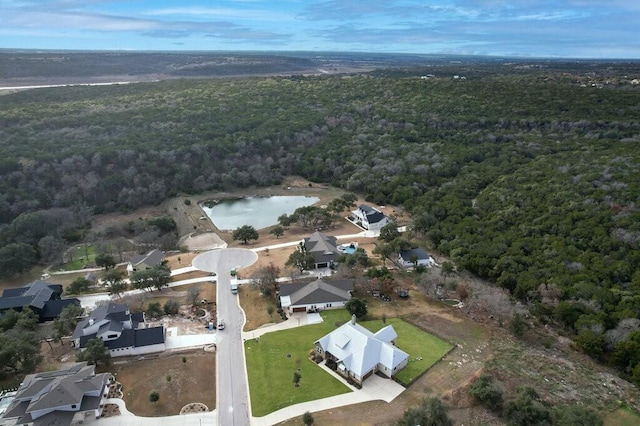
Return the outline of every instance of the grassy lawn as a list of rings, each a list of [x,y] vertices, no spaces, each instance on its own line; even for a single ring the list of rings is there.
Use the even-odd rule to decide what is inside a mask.
[[[97,253],[95,245],[80,245],[70,249],[70,250],[74,250],[73,257],[73,261],[66,262],[58,268],[66,271],[77,270],[82,270],[85,265],[94,263]],[[64,257],[68,259],[68,255]]]
[[[245,342],[245,346],[253,415],[259,417],[293,404],[319,399],[348,392],[348,388],[312,362],[307,359],[315,341],[336,328],[336,323],[344,323],[350,319],[346,309],[322,312],[324,323],[306,326],[264,335],[257,341],[252,339]],[[387,319],[387,324],[392,324],[398,334],[397,345],[410,355],[410,362],[397,376],[402,383],[410,383],[445,355],[451,348],[450,344],[417,328],[399,319]],[[374,332],[383,327],[382,321],[363,321],[361,324]],[[293,386],[293,375],[297,368],[301,369],[300,387]]]
[[[408,385],[425,371],[440,360],[453,346],[449,343],[418,328],[398,318],[387,319],[386,325],[392,324],[398,336],[396,343],[398,347],[409,354],[409,361],[406,367],[399,372],[395,377],[403,384]],[[385,325],[379,320],[367,321],[360,322],[360,324],[375,333]]]
[[[246,340],[245,346],[252,410],[254,416],[260,417],[288,406],[349,392],[349,388],[340,381],[328,374],[313,362],[307,359],[315,341],[335,328],[336,321],[346,322],[349,317],[347,310],[323,311],[324,323],[290,329],[261,336],[259,340]],[[299,388],[293,385],[293,373],[300,367],[301,378]]]

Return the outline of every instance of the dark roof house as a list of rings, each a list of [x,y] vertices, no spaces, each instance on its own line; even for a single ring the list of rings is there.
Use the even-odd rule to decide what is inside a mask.
[[[153,327],[146,327],[144,316],[143,312],[131,314],[127,305],[110,302],[99,307],[86,318],[78,323],[72,337],[76,346],[80,348],[85,348],[88,341],[94,338],[100,338],[113,356],[135,355],[163,351],[165,347],[166,332],[163,326]]]
[[[329,267],[333,264],[340,254],[337,249],[337,239],[333,236],[328,236],[316,231],[309,237],[304,239],[303,244],[306,251],[314,257],[314,267],[317,268]]]
[[[61,299],[63,291],[62,286],[58,284],[51,284],[44,281],[37,280],[24,287],[8,289],[5,289],[0,300],[0,315],[8,310],[12,309],[16,311],[20,311],[26,306],[35,312],[38,316],[41,322],[53,320],[58,317],[62,309],[69,304],[81,305],[77,298]]]
[[[420,248],[411,248],[413,249],[401,250],[399,254],[398,260],[402,267],[406,268],[410,268],[419,265],[429,267],[436,265],[436,263],[432,256],[427,253],[424,249]]]
[[[298,312],[316,311],[326,309],[332,309],[344,307],[345,303],[351,298],[351,293],[354,288],[354,284],[353,280],[324,280],[319,278],[313,281],[307,282],[281,285],[279,295],[282,308],[290,314]]]
[[[367,230],[380,230],[388,221],[387,217],[380,211],[370,206],[362,204],[356,210],[352,211],[351,220],[356,224]]]
[[[83,423],[87,419],[95,419],[100,417],[108,393],[109,373],[95,375],[95,366],[82,362],[60,370],[27,375],[21,384],[14,398],[1,418],[12,422],[7,424],[27,424],[37,426],[59,426]]]
[[[155,249],[143,255],[133,255],[127,266],[127,270],[129,274],[138,271],[146,270],[161,265],[164,259],[164,253],[157,249]]]

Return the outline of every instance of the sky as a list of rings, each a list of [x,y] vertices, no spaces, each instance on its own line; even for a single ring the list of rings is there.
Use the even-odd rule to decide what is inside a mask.
[[[0,0],[0,48],[98,50],[287,51],[374,52],[430,54],[451,54],[559,58],[640,59],[640,0],[291,0],[188,0],[178,1],[156,0]]]

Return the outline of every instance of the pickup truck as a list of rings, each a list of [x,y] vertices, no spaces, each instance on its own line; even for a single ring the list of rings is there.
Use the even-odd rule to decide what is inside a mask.
[[[237,294],[238,292],[238,285],[237,280],[232,280],[231,283],[231,290],[232,294]]]

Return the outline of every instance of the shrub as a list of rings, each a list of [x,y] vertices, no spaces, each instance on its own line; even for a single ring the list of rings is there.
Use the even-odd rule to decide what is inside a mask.
[[[492,376],[486,375],[482,375],[475,380],[471,385],[469,391],[470,395],[484,406],[495,412],[501,412],[503,405],[503,397],[502,392],[498,386],[493,381]]]
[[[165,313],[167,314],[174,315],[178,313],[180,305],[178,301],[172,300],[170,300],[165,303],[163,308]]]

